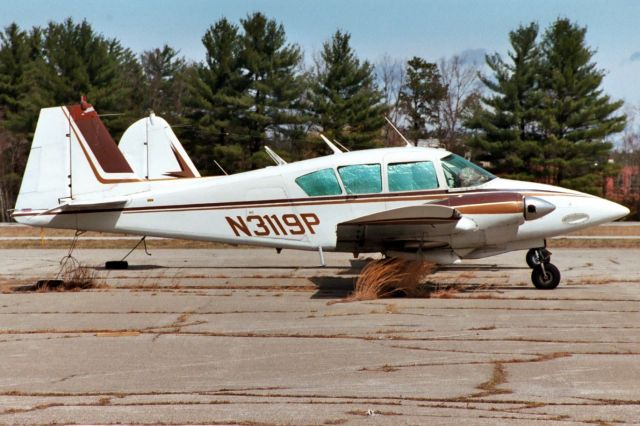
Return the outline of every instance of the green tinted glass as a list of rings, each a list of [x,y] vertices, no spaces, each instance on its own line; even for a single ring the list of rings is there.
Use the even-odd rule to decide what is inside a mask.
[[[388,177],[389,191],[391,192],[430,189],[438,188],[438,182],[434,165],[429,161],[423,162],[404,163],[388,164]]]
[[[307,195],[311,196],[334,195],[338,195],[342,193],[337,178],[333,169],[325,169],[304,175],[296,179],[296,183],[302,188]]]
[[[346,190],[347,194],[378,193],[382,191],[381,168],[380,164],[369,164],[367,165],[356,165],[346,166],[338,168],[339,173]]]
[[[452,188],[468,187],[480,185],[495,178],[491,173],[455,154],[451,154],[441,160],[444,174],[447,181],[448,186]]]

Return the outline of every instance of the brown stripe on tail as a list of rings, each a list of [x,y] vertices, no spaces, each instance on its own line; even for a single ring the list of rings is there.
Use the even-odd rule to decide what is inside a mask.
[[[106,173],[134,173],[126,159],[119,149],[98,115],[91,105],[85,103],[83,106],[78,104],[67,106],[69,112],[78,129],[79,129],[101,167]]]

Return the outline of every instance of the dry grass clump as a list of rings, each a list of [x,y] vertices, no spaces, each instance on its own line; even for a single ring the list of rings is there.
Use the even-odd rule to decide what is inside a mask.
[[[97,284],[96,279],[96,272],[89,267],[72,262],[64,265],[59,275],[56,279],[40,280],[35,283],[36,284],[13,287],[13,291],[20,292],[27,292],[31,291],[39,292],[62,291],[77,291],[87,289],[102,287]]]
[[[388,297],[402,295],[412,297],[428,297],[428,293],[422,286],[422,282],[425,276],[431,273],[435,270],[435,265],[428,262],[409,261],[397,258],[389,258],[381,260],[372,261],[363,268],[356,282],[354,292],[349,296],[349,300],[371,300]]]
[[[65,290],[76,290],[94,288],[96,287],[96,271],[84,265],[79,264],[77,265],[72,265],[62,270],[61,277],[64,283],[63,288]]]

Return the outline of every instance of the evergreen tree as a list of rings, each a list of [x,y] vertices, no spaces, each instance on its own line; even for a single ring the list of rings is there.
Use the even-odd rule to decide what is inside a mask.
[[[23,91],[27,90],[29,86],[28,74],[34,57],[39,54],[31,49],[39,50],[40,45],[39,30],[35,29],[30,33],[22,30],[14,22],[0,33],[0,222],[9,220],[8,209],[13,208],[15,198],[18,192],[23,171],[28,151],[29,136],[33,129],[21,119],[21,98]]]
[[[184,59],[178,56],[178,52],[166,44],[162,47],[143,52],[140,58],[143,73],[145,80],[144,106],[158,114],[167,118],[170,123],[176,123],[183,110],[184,95],[186,91],[185,78],[186,63]]]
[[[43,36],[41,28],[35,27],[29,33],[21,30],[15,23],[10,25],[0,37],[1,42],[0,53],[0,109],[3,115],[2,126],[18,135],[28,138],[33,133],[40,108],[51,105],[52,98],[48,92],[41,83],[49,72],[43,58]]]
[[[195,123],[194,133],[198,139],[199,161],[205,161],[210,171],[215,157],[228,171],[238,171],[267,165],[271,162],[262,150],[265,139],[277,140],[291,138],[300,124],[307,120],[301,100],[305,87],[303,78],[296,72],[303,58],[298,46],[287,44],[283,26],[259,13],[255,13],[241,20],[242,30],[223,18],[208,30],[203,39],[207,52],[206,62],[198,66],[190,84],[190,117]]]
[[[414,57],[407,62],[406,77],[399,93],[399,108],[406,117],[408,122],[408,137],[415,141],[433,134],[433,127],[438,125],[440,105],[446,95],[446,88],[442,84],[437,64],[428,62],[422,58]]]
[[[189,97],[188,104],[190,108],[189,119],[193,126],[188,139],[193,140],[192,158],[203,174],[220,173],[213,162],[216,157],[226,170],[231,171],[243,170],[245,163],[241,145],[243,132],[240,122],[241,111],[250,105],[250,99],[243,94],[245,85],[240,60],[240,39],[238,27],[230,23],[226,18],[222,18],[207,30],[202,40],[206,50],[205,62],[197,65],[192,71],[189,80]]]
[[[247,82],[246,94],[252,98],[250,107],[245,109],[242,120],[248,130],[248,145],[252,166],[259,167],[269,164],[261,150],[266,137],[286,133],[291,126],[302,123],[306,118],[302,113],[301,96],[305,88],[301,77],[295,71],[301,65],[302,57],[300,49],[297,45],[286,44],[285,28],[261,13],[257,12],[240,21],[245,32],[241,39],[240,59]]]
[[[626,121],[626,115],[616,113],[622,105],[622,101],[611,101],[610,97],[604,94],[601,87],[604,72],[598,69],[592,60],[594,53],[585,43],[586,27],[580,27],[566,19],[557,19],[545,32],[541,45],[544,58],[541,76],[541,88],[545,92],[541,111],[541,130],[548,143],[546,147],[544,167],[546,180],[550,183],[568,187],[595,194],[601,193],[603,175],[608,172],[608,158],[612,145],[606,141],[607,137],[624,129]]]
[[[491,91],[491,95],[481,98],[485,108],[478,108],[466,126],[479,131],[470,143],[477,159],[490,162],[492,171],[503,176],[528,180],[537,178],[533,164],[539,163],[543,140],[539,131],[538,118],[540,111],[541,93],[538,80],[541,63],[540,51],[537,45],[538,27],[534,22],[526,26],[521,26],[508,34],[512,50],[508,54],[508,63],[497,53],[487,57],[486,62],[493,74],[490,79],[481,75],[481,81]]]
[[[481,131],[471,143],[478,158],[490,161],[495,172],[500,174],[545,182],[596,194],[601,194],[603,177],[612,171],[608,161],[611,145],[606,141],[607,137],[624,129],[626,118],[624,114],[616,114],[623,102],[614,102],[600,89],[604,73],[591,61],[594,53],[585,43],[586,28],[582,28],[566,19],[557,19],[546,31],[541,42],[536,42],[537,28],[535,24],[520,28],[510,34],[513,51],[510,55],[512,63],[507,64],[496,54],[486,59],[494,74],[492,79],[482,79],[485,84],[495,95],[483,99],[486,108],[478,110],[467,126]]]
[[[360,62],[350,44],[350,34],[338,30],[330,40],[324,43],[319,62],[313,80],[311,101],[316,123],[325,135],[332,139],[336,139],[349,148],[360,149],[375,147],[382,144],[381,130],[385,123],[383,115],[387,107],[381,103],[382,96],[375,86],[373,68],[367,61]]]
[[[143,82],[141,68],[134,54],[114,39],[108,39],[94,32],[87,20],[77,24],[70,18],[61,23],[50,23],[45,32],[44,50],[45,62],[49,70],[40,81],[40,85],[47,88],[56,105],[78,102],[80,95],[86,95],[89,101],[101,112],[122,114],[107,117],[105,122],[115,134],[124,130],[131,121],[142,114],[142,93]]]
[[[101,113],[114,112],[124,114],[104,117],[104,121],[116,136],[141,114],[142,75],[139,63],[131,51],[125,48],[116,39],[108,39],[96,33],[86,21],[76,24],[70,18],[62,23],[51,23],[44,29],[35,27],[29,32],[22,31],[13,23],[0,36],[0,147],[1,151],[0,172],[0,202],[2,209],[1,218],[6,219],[5,210],[13,205],[19,186],[27,156],[28,145],[34,132],[40,108],[79,102],[81,95],[86,95]]]

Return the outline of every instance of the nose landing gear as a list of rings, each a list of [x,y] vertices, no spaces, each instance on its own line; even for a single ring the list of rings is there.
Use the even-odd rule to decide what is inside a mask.
[[[527,252],[526,261],[530,268],[532,268],[531,279],[534,286],[538,289],[543,289],[547,290],[556,288],[558,286],[561,277],[560,272],[556,266],[550,263],[551,252],[544,248],[537,248],[535,249],[531,249]]]

